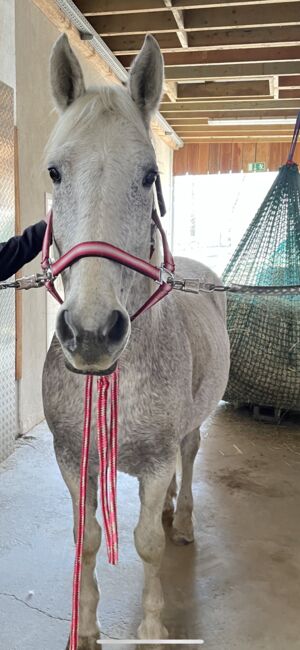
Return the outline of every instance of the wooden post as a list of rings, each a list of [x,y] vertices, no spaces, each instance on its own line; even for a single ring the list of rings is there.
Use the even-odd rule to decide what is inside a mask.
[[[16,323],[15,332],[15,379],[20,380],[22,376],[22,298],[21,291],[15,291],[15,319]],[[19,168],[18,145],[18,134],[16,126],[14,129],[14,164],[15,186],[15,234],[21,234],[20,207],[19,178]],[[18,271],[15,277],[20,277],[22,272]]]

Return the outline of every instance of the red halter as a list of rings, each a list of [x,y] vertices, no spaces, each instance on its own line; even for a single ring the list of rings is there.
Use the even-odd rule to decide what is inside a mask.
[[[136,271],[141,274],[149,277],[161,285],[150,297],[131,317],[131,321],[154,305],[172,290],[172,284],[168,283],[168,278],[172,277],[175,270],[175,263],[168,244],[166,236],[161,224],[160,219],[155,208],[152,210],[152,220],[159,231],[162,239],[164,260],[163,264],[160,268],[155,266],[150,263],[106,242],[94,241],[84,242],[76,245],[52,264],[49,257],[49,251],[53,236],[53,215],[52,210],[48,213],[47,220],[47,227],[45,233],[42,250],[42,269],[48,278],[45,284],[46,288],[57,301],[61,303],[63,302],[55,288],[53,282],[59,274],[83,257],[102,257],[121,264]]]

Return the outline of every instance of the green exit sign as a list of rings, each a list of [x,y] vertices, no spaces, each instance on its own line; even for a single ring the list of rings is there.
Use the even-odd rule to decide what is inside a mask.
[[[254,163],[249,163],[248,166],[248,171],[265,171],[265,163],[263,162],[256,162]]]

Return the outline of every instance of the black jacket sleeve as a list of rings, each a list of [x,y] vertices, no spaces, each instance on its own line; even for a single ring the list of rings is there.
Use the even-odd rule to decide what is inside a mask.
[[[22,235],[13,237],[4,243],[0,243],[0,280],[2,281],[7,279],[14,274],[25,264],[29,262],[41,251],[42,247],[43,239],[46,227],[46,224],[43,220],[25,229]]]

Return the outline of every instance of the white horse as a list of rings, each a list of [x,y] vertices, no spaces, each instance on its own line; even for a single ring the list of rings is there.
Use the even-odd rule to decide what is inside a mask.
[[[192,508],[193,503],[191,487],[193,463],[199,447],[199,427],[217,405],[225,390],[229,367],[229,347],[226,326],[226,304],[224,294],[187,295],[173,292],[131,324],[129,315],[134,313],[151,294],[156,286],[151,280],[109,260],[85,257],[63,273],[65,299],[58,313],[56,332],[45,363],[43,383],[44,404],[47,421],[53,433],[56,456],[63,477],[70,491],[74,508],[74,528],[76,532],[81,439],[83,426],[83,373],[108,371],[119,359],[120,379],[119,450],[118,469],[138,477],[140,487],[140,517],[134,533],[136,549],[144,564],[143,618],[138,630],[139,639],[160,639],[168,636],[160,618],[164,603],[159,573],[165,542],[162,515],[164,510],[173,510],[173,499],[176,495],[176,457],[179,449],[182,457],[182,480],[173,519],[172,538],[177,543],[193,542]],[[163,81],[163,63],[158,43],[149,35],[131,69],[128,88],[108,86],[86,90],[80,65],[63,34],[54,46],[51,58],[51,84],[59,118],[47,148],[47,163],[53,186],[54,238],[57,254],[63,254],[77,243],[93,240],[105,241],[149,261],[153,182],[159,172],[149,132],[150,119],[159,106]],[[96,519],[98,466],[96,444],[94,439],[91,446],[81,593],[79,636],[79,650],[96,650],[99,633],[96,615],[99,593],[94,573],[97,552],[101,541],[101,529]],[[220,282],[215,274],[202,264],[178,257],[176,267],[182,277],[204,277],[207,282]],[[75,372],[66,368],[65,361]]]

